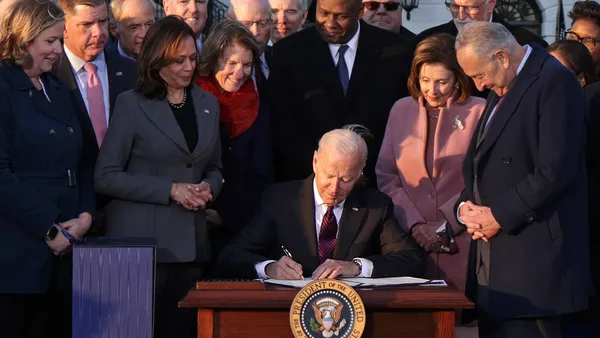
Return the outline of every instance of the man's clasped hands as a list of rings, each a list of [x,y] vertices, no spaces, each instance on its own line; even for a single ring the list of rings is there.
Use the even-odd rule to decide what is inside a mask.
[[[477,240],[481,239],[487,242],[497,234],[502,228],[493,215],[491,210],[489,207],[479,206],[469,201],[467,201],[459,207],[459,214],[460,218],[465,224],[467,228],[467,232],[472,235],[472,240]]]

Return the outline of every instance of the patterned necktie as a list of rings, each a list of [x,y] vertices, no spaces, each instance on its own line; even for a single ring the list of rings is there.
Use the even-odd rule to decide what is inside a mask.
[[[334,250],[336,245],[337,225],[337,221],[333,212],[334,206],[329,206],[322,220],[319,235],[318,245],[319,263],[323,263],[324,261],[333,257]]]
[[[94,64],[89,62],[84,65],[84,69],[88,74],[87,91],[87,95],[90,117],[98,145],[100,148],[107,130],[107,123],[102,85],[97,74],[97,66]]]
[[[349,73],[347,65],[344,57],[345,53],[349,48],[347,45],[341,45],[338,51],[338,62],[336,66],[342,87],[344,95],[346,95],[347,90],[349,81]]]

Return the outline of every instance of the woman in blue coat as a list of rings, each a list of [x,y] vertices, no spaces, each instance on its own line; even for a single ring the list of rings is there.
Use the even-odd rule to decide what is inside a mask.
[[[68,90],[50,71],[62,54],[61,40],[64,28],[63,13],[49,0],[17,1],[0,13],[0,230],[3,240],[0,246],[0,337],[70,337],[71,316],[70,291],[70,258],[68,254],[74,241],[84,235],[91,224],[94,206],[93,177],[93,163],[82,163],[82,135],[74,106]]]

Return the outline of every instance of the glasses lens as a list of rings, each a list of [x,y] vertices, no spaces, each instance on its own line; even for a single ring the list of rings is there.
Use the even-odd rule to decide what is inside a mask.
[[[385,3],[383,4],[386,11],[395,11],[399,9],[400,3],[391,2],[389,3]]]
[[[566,39],[571,40],[575,40],[575,41],[579,40],[579,38],[575,33],[571,32],[566,32]]]
[[[380,7],[380,3],[378,2],[371,1],[369,2],[365,2],[365,6],[367,10],[370,10],[375,11]]]

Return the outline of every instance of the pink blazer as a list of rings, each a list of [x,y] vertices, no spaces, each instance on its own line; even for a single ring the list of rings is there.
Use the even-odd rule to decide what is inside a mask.
[[[459,247],[459,253],[455,255],[441,254],[430,257],[437,263],[432,267],[428,267],[429,278],[452,278],[457,286],[463,290],[466,276],[466,267],[470,238],[456,220],[453,207],[464,187],[462,172],[462,166],[473,132],[485,106],[485,99],[471,97],[463,104],[453,104],[441,110],[434,138],[434,150],[433,179],[428,175],[426,164],[427,112],[423,104],[423,99],[415,100],[410,96],[396,102],[390,113],[376,168],[377,183],[380,190],[392,198],[394,205],[394,212],[400,224],[405,230],[410,232],[415,224],[437,221],[442,215],[453,228]],[[446,267],[441,260],[449,260],[450,267]]]

